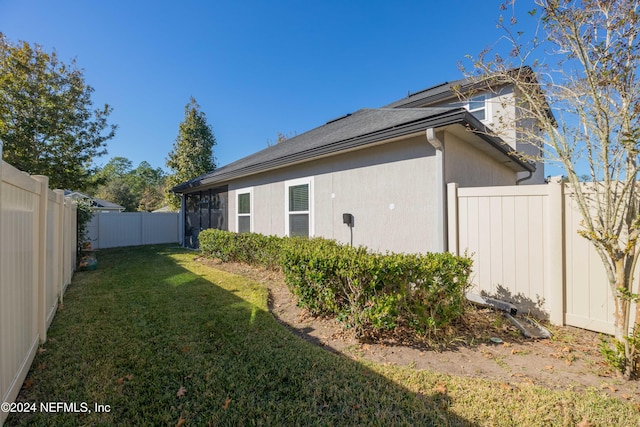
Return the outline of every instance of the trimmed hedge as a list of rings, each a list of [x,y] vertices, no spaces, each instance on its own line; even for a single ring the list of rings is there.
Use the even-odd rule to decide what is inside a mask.
[[[205,255],[217,257],[225,261],[238,261],[284,271],[286,284],[297,297],[299,305],[306,308],[314,315],[335,316],[349,327],[353,327],[359,337],[381,330],[392,330],[399,326],[410,328],[420,334],[430,334],[464,315],[465,293],[468,287],[472,261],[468,258],[455,256],[449,253],[405,254],[389,253],[385,254],[371,253],[364,247],[345,246],[334,241],[320,238],[286,238],[249,233],[238,234],[219,230],[204,230],[199,236],[201,249]]]
[[[214,229],[208,229],[201,232],[198,236],[201,250],[203,254],[221,259],[223,261],[243,262],[252,265],[257,265],[272,269],[280,269],[280,255],[281,249],[284,239],[276,236],[269,236],[253,233],[236,233]]]

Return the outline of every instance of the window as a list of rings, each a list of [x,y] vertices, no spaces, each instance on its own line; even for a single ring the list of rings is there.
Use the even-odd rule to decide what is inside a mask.
[[[310,237],[314,234],[313,230],[312,185],[312,178],[304,178],[285,182],[286,199],[285,214],[285,222],[286,232],[288,236],[299,236]]]
[[[480,96],[475,96],[469,99],[468,108],[467,106],[469,112],[480,121],[485,121],[488,115],[486,105],[486,95],[478,95]]]
[[[237,233],[253,232],[252,219],[252,189],[246,189],[237,191]]]

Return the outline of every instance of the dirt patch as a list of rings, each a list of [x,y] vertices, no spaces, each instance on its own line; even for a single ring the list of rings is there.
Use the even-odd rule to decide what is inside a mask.
[[[298,306],[296,300],[287,287],[280,273],[236,263],[224,263],[218,260],[199,258],[200,261],[214,268],[244,276],[264,285],[269,289],[269,309],[277,320],[299,336],[330,351],[342,354],[353,359],[430,370],[452,375],[477,377],[515,384],[528,383],[558,390],[570,389],[579,390],[594,388],[625,400],[640,402],[640,383],[636,381],[627,381],[605,364],[599,350],[602,335],[577,328],[546,326],[553,332],[553,338],[537,340],[525,338],[502,314],[486,309],[470,308],[465,320],[446,333],[447,339],[434,345],[434,341],[418,340],[407,334],[403,336],[381,336],[370,342],[360,342],[336,320],[314,317]]]

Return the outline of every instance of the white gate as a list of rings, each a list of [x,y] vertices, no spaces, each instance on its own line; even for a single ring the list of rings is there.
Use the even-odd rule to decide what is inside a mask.
[[[448,185],[448,211],[449,251],[458,254],[468,253],[473,259],[472,281],[476,292],[483,293],[514,303],[523,311],[548,318],[553,324],[566,324],[600,332],[612,334],[614,330],[614,303],[602,263],[589,242],[578,234],[581,217],[570,195],[559,182],[541,185],[494,187],[458,188],[456,183]]]

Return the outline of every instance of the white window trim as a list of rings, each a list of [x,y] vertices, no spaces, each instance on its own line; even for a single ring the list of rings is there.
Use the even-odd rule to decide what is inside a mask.
[[[471,113],[484,109],[485,113],[485,120],[479,120],[483,123],[487,123],[491,122],[491,118],[492,118],[490,106],[491,104],[489,95],[485,93],[480,93],[474,95],[470,97],[466,104],[465,108]],[[484,97],[484,108],[477,108],[472,110],[470,107],[471,100],[480,97]]]
[[[239,223],[238,218],[242,216],[248,216],[250,219],[250,228],[249,232],[254,232],[254,210],[253,191],[253,187],[247,187],[249,188],[244,188],[236,190],[235,194],[236,212],[236,224],[235,231],[239,234]],[[239,202],[238,197],[243,194],[249,194],[250,204],[250,214],[243,214],[239,213]]]
[[[313,183],[314,181],[313,177],[304,177],[306,178],[301,178],[285,181],[284,192],[285,229],[285,235],[289,237],[289,216],[291,212],[289,210],[289,187],[300,185],[307,184],[309,188],[309,211],[299,211],[295,213],[308,213],[309,217],[309,237],[315,237],[314,204],[314,187]]]

